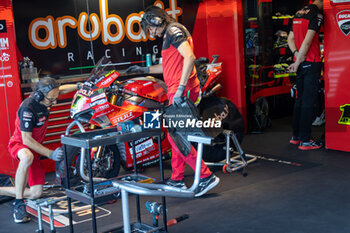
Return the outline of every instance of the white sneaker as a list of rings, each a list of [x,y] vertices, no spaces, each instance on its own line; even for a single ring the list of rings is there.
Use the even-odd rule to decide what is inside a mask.
[[[325,119],[320,117],[316,117],[316,118],[312,124],[312,126],[320,126],[324,124],[325,123]]]

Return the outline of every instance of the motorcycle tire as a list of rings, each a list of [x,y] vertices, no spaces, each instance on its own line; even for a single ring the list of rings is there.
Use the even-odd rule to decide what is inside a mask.
[[[202,99],[198,106],[199,112],[200,117],[204,120],[211,118],[215,118],[218,116],[222,116],[222,129],[219,131],[226,130],[232,130],[235,134],[240,144],[243,141],[245,126],[243,117],[238,110],[234,103],[226,98],[214,96],[210,96]],[[212,133],[208,132],[210,136],[214,137],[214,142],[212,146],[204,145],[203,150],[203,160],[207,162],[218,162],[224,160],[226,157],[226,137],[223,133],[215,134],[217,132]],[[233,150],[237,151],[231,138],[230,145]]]
[[[80,174],[80,154],[81,148],[67,146],[67,158],[69,166],[68,173],[69,171],[70,186],[75,186],[80,184],[83,180]],[[105,171],[104,173],[99,172],[99,175],[94,169],[92,175],[94,177],[106,178],[110,178],[117,177],[119,173],[120,169],[120,164],[121,160],[120,155],[118,148],[114,145],[104,146],[104,153],[112,153],[113,156],[112,167],[109,171]],[[60,183],[62,185],[66,186],[66,180],[64,160],[56,163],[56,178]],[[84,166],[85,171],[87,171],[87,163]]]

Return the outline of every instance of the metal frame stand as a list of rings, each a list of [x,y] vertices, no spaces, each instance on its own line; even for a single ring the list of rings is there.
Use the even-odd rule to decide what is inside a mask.
[[[162,160],[161,139],[160,139],[162,132],[160,129],[150,130],[134,133],[127,133],[123,134],[117,133],[115,128],[109,128],[107,129],[95,130],[93,131],[70,135],[61,135],[61,142],[63,147],[65,163],[66,181],[66,192],[68,204],[68,212],[69,216],[70,232],[74,232],[73,225],[73,221],[71,203],[71,199],[78,200],[83,203],[90,204],[92,212],[92,232],[97,233],[95,206],[100,203],[105,203],[106,201],[115,200],[115,195],[111,194],[99,196],[94,194],[94,183],[98,180],[92,176],[92,164],[90,156],[86,156],[86,160],[88,165],[88,180],[90,184],[90,196],[73,189],[70,185],[70,181],[68,169],[67,150],[67,145],[80,148],[85,151],[84,155],[89,155],[88,150],[94,147],[110,145],[123,142],[132,142],[135,176],[137,171],[136,160],[135,141],[141,138],[150,137],[158,137],[160,163]],[[78,122],[74,121],[67,128],[68,132],[75,124],[80,127]],[[139,196],[136,196],[138,212],[140,208]],[[163,182],[164,179],[162,166],[160,166],[161,174],[161,179]],[[138,214],[138,219],[141,223],[141,216],[139,211]],[[165,198],[163,201],[164,210],[166,208]],[[119,189],[115,188],[115,193],[120,193]],[[166,221],[166,215],[163,220]],[[114,186],[114,180],[112,185]],[[127,182],[126,180],[121,182]],[[112,179],[117,180],[119,179]]]
[[[212,138],[200,136],[188,136],[189,141],[198,143],[197,150],[197,154],[195,176],[194,181],[192,185],[189,189],[185,190],[171,186],[166,185],[162,184],[144,183],[133,183],[125,181],[113,181],[113,185],[121,190],[122,208],[124,231],[124,233],[139,232],[167,232],[167,223],[165,218],[164,221],[164,226],[160,227],[153,227],[143,223],[138,218],[138,222],[130,224],[129,200],[128,195],[130,193],[138,195],[153,196],[161,196],[165,201],[165,197],[193,198],[196,190],[199,184],[200,176],[200,169],[202,158],[203,148],[203,144],[212,144]],[[167,214],[165,206],[163,209],[163,215]],[[140,210],[137,207],[138,214]]]
[[[205,162],[206,165],[211,166],[222,166],[222,169],[224,173],[230,173],[237,170],[242,169],[242,173],[246,176],[245,169],[248,164],[253,162],[257,160],[256,156],[250,155],[245,153],[241,147],[239,142],[234,132],[230,130],[224,130],[223,133],[225,134],[226,138],[226,158],[224,162]],[[231,138],[233,142],[235,147],[236,147],[237,153],[233,153],[234,151],[230,144]]]

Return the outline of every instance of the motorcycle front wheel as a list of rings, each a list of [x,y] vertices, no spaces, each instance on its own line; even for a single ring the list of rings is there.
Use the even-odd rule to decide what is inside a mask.
[[[118,148],[114,145],[110,145],[101,147],[101,153],[98,159],[94,156],[92,163],[92,176],[102,178],[110,178],[117,177],[119,173],[120,169],[120,160],[121,162],[120,154]],[[80,166],[81,148],[67,146],[67,153],[68,169],[70,182],[70,186],[74,186],[79,185],[83,181],[84,181],[80,174]],[[62,185],[66,186],[66,180],[64,160],[56,164],[56,180],[59,180]],[[86,159],[83,166],[85,176],[89,177],[88,167],[88,163]],[[89,158],[90,154],[84,158]]]

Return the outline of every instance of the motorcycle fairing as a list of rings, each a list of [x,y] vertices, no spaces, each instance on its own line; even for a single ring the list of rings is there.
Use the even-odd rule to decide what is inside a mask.
[[[111,71],[105,75],[100,78],[102,79],[99,79],[95,80],[94,84],[99,88],[104,88],[109,86],[119,77],[119,73],[117,71],[113,70]]]
[[[137,78],[129,80],[126,81],[122,83],[125,93],[132,95],[135,95],[143,97],[163,103],[167,101],[167,96],[165,86],[164,84],[163,86],[160,80],[159,81],[154,78],[148,77],[144,77],[142,78]]]
[[[211,88],[216,82],[219,78],[222,72],[222,63],[215,63],[213,64],[208,64],[206,65],[207,67],[206,75],[207,79],[206,78],[205,83],[201,89],[203,93],[210,90],[210,86]]]

